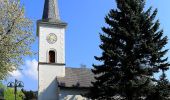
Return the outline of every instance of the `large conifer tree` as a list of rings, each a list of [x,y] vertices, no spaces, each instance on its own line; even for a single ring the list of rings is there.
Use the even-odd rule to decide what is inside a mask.
[[[103,51],[101,57],[95,57],[95,59],[101,62],[99,65],[93,65],[94,69],[92,71],[95,75],[96,81],[92,83],[93,85],[90,90],[90,92],[86,95],[90,98],[94,99],[109,100],[109,99],[116,100],[122,99],[127,100],[140,100],[145,97],[146,99],[147,93],[151,93],[152,86],[154,82],[156,82],[153,76],[154,73],[158,73],[160,69],[165,71],[168,70],[169,64],[165,55],[168,52],[164,48],[167,43],[167,36],[163,36],[163,30],[159,29],[160,24],[158,20],[155,19],[157,13],[157,9],[152,11],[151,7],[144,12],[145,0],[116,0],[117,5],[117,9],[112,9],[109,14],[105,18],[105,22],[109,25],[106,27],[102,27],[103,33],[100,34],[101,43],[100,47]]]
[[[159,80],[157,80],[157,83],[152,85],[153,88],[152,89],[150,92],[150,93],[147,94],[146,99],[147,100],[170,100],[170,84],[167,78],[166,77],[165,73],[163,70]]]

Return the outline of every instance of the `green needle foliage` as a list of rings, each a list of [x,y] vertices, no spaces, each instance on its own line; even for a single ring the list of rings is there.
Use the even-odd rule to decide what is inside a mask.
[[[117,5],[117,9],[112,9],[109,14],[105,18],[105,22],[109,25],[106,27],[102,27],[103,33],[100,34],[101,43],[100,47],[103,52],[100,57],[94,57],[101,63],[97,65],[93,65],[94,69],[92,71],[95,75],[96,82],[92,82],[93,86],[91,87],[90,91],[86,96],[92,99],[107,100],[142,100],[146,99],[149,93],[151,93],[152,89],[155,88],[154,84],[158,84],[156,79],[152,78],[154,74],[159,72],[160,69],[166,71],[169,67],[169,63],[167,62],[168,58],[165,58],[165,54],[166,54],[168,50],[164,48],[168,41],[167,36],[163,36],[163,30],[160,30],[159,26],[160,26],[159,20],[155,20],[156,15],[157,13],[157,9],[153,10],[150,8],[145,11],[144,12],[145,0],[116,0]],[[148,100],[153,100],[152,98]]]
[[[24,13],[24,9],[23,6],[20,6],[20,0],[0,0],[0,79],[3,79],[7,77],[8,73],[13,71],[14,70],[18,69],[19,64],[23,64],[23,57],[29,55],[33,54],[32,53],[30,50],[31,46],[31,44],[34,40],[32,28],[32,21],[25,17]]]
[[[166,76],[164,71],[162,71],[162,76],[161,74],[159,81],[158,79],[157,84],[153,84],[153,86],[151,87],[153,87],[151,92],[147,94],[146,98],[147,96],[146,100],[170,100],[170,84],[168,80],[167,78],[166,80]]]

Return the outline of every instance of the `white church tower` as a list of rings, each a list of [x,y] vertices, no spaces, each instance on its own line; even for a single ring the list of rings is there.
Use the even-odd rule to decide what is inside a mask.
[[[37,35],[39,38],[39,53],[38,76],[39,77],[38,82],[39,87],[38,94],[38,100],[58,100],[57,85],[56,77],[64,77],[65,75],[65,31],[67,24],[61,21],[60,19],[58,7],[58,2],[55,1],[57,0],[45,0],[43,15],[42,20],[38,20],[37,23]]]

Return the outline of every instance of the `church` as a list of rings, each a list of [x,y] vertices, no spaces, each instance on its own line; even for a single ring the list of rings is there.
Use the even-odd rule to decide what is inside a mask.
[[[67,23],[61,21],[59,14],[58,1],[54,0],[45,0],[44,8],[43,12],[42,19],[37,21],[37,35],[39,39],[39,43],[38,68],[38,100],[86,100],[88,99],[80,95],[86,93],[91,85],[91,81],[94,81],[94,76],[90,69],[84,68],[76,68],[66,67],[65,56],[65,31],[67,27]]]

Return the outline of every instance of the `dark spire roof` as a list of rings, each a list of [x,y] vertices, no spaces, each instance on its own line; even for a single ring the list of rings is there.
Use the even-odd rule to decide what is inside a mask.
[[[58,5],[58,0],[45,0],[44,8],[43,15],[42,19],[45,20],[55,22],[60,22],[60,19]]]

